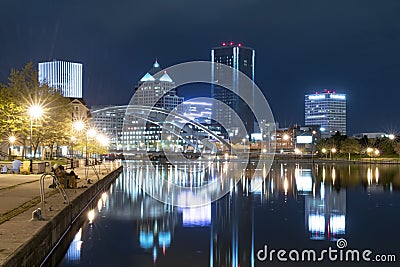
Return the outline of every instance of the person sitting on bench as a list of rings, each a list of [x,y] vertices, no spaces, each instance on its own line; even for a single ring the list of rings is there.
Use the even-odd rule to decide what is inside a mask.
[[[53,168],[55,176],[59,179],[60,183],[63,184],[64,188],[75,188],[76,186],[75,180],[77,176],[76,175],[72,170],[70,173],[67,173],[62,165],[57,165],[56,163]]]

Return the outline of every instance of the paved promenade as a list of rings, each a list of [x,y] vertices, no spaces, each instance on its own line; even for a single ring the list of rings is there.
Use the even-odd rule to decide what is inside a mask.
[[[49,219],[57,214],[62,209],[66,206],[61,195],[57,189],[49,188],[52,183],[52,177],[48,175],[45,181],[44,186],[46,198],[46,205],[42,205],[40,201],[40,181],[41,174],[32,174],[28,175],[16,174],[0,174],[0,265],[3,265],[4,261],[25,242],[39,230]],[[89,183],[85,178],[91,179],[95,184],[99,177],[102,178],[111,171],[118,167],[118,165],[109,163],[96,166],[96,172],[90,167],[86,167],[75,168],[74,172],[78,175],[79,178],[76,189],[65,189],[70,201],[93,185]],[[42,208],[43,221],[31,220],[32,212],[38,208]]]

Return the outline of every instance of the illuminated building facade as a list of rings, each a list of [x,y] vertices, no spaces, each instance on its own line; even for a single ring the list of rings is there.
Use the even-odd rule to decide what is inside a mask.
[[[271,134],[271,145],[272,145],[276,148],[276,152],[279,153],[293,153],[295,148],[295,134],[293,129],[288,128],[286,129],[278,129]]]
[[[82,98],[83,78],[83,65],[80,63],[71,62],[56,60],[52,61],[38,63],[38,79],[41,84],[45,84],[60,91],[64,97],[75,98]]]
[[[138,105],[149,106],[153,106],[161,108],[168,110],[172,110],[176,107],[183,102],[184,97],[179,97],[175,88],[175,83],[167,73],[168,72],[164,72],[161,76],[157,77],[154,76],[161,70],[159,63],[156,61],[153,66],[140,80],[135,90],[135,95],[133,99],[133,104]]]
[[[179,97],[175,87],[175,83],[166,71],[160,73],[161,68],[159,63],[156,61],[153,66],[140,80],[135,90],[135,94],[132,103],[134,105],[147,106],[161,108],[167,110],[173,110],[180,106],[184,99],[183,97]],[[124,140],[131,143],[126,149],[135,145],[138,148],[145,145],[147,150],[156,150],[165,145],[165,140],[161,140],[162,129],[161,125],[148,122],[146,123],[146,127],[141,127],[139,121],[132,118],[132,125],[128,125],[123,136]],[[177,140],[169,140],[168,143],[177,143]],[[180,108],[177,112],[181,113]]]
[[[123,106],[93,106],[90,111],[92,116],[91,125],[102,132],[108,137],[110,141],[109,145],[110,151],[114,152],[122,150],[123,146],[123,132],[122,132],[125,114],[127,106],[125,105]]]
[[[210,124],[211,122],[212,108],[212,103],[208,101],[190,100],[186,100],[188,101],[183,102],[183,110],[184,114],[183,115],[188,118],[197,122],[202,123]]]
[[[334,91],[326,90],[321,93],[309,94],[305,95],[305,126],[319,125],[320,127],[322,137],[329,137],[333,135],[337,132],[343,135],[347,135],[346,120],[346,94],[339,94]]]
[[[217,65],[213,66],[211,79],[215,84],[212,85],[211,94],[213,98],[224,103],[234,110],[239,115],[245,126],[247,131],[247,135],[250,136],[254,131],[254,117],[249,106],[236,94],[245,95],[249,95],[251,99],[250,108],[254,102],[254,86],[249,90],[252,92],[248,92],[249,88],[239,88],[239,77],[236,73],[228,72]],[[212,63],[218,63],[226,65],[243,73],[253,81],[254,81],[254,70],[255,50],[251,48],[245,47],[240,43],[236,44],[231,42],[229,43],[222,43],[222,46],[211,49],[211,59]],[[238,133],[236,129],[228,127],[234,124],[234,118],[219,105],[215,105],[213,110],[215,117],[218,122],[224,121],[227,125],[228,129],[226,129],[230,137],[242,134],[244,133]],[[228,90],[223,87],[228,87],[232,88],[234,92]]]
[[[161,141],[161,134],[162,130],[160,126],[149,122],[144,128],[137,117],[126,114],[127,105],[122,106],[103,106],[93,107],[91,111],[92,115],[92,125],[107,134],[110,139],[110,151],[115,152],[120,152],[125,149],[125,153],[132,150],[135,151],[142,149],[151,150],[160,148],[165,140]],[[161,69],[159,63],[156,61],[153,66],[141,79],[135,89],[135,95],[133,99],[133,105],[148,106],[160,108],[167,110],[173,110],[183,102],[183,97],[179,97],[175,89],[175,84],[169,75],[165,72],[157,77],[156,76]],[[171,142],[177,143],[177,140],[170,140]]]

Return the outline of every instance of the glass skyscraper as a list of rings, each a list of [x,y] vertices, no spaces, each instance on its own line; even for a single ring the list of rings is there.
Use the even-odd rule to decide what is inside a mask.
[[[324,137],[329,137],[333,135],[337,132],[343,135],[347,135],[346,120],[346,94],[339,94],[334,91],[325,90],[321,93],[309,94],[305,95],[305,125],[310,126],[320,126],[321,134]]]
[[[251,99],[250,107],[254,102],[254,84],[248,93],[243,91],[250,88],[239,88],[239,75],[230,73],[216,65],[212,70],[212,81],[218,84],[212,85],[212,97],[224,103],[234,110],[240,117],[246,128],[248,137],[249,135],[254,132],[254,117],[249,106],[244,103],[238,95],[251,94]],[[254,81],[254,70],[255,50],[251,48],[245,47],[240,43],[236,44],[232,42],[228,43],[222,43],[222,46],[211,49],[211,62],[227,65],[243,73],[253,81]],[[226,113],[219,105],[214,105],[213,112],[217,121],[223,121],[227,123],[228,127],[227,131],[230,136],[236,136],[235,129],[229,129],[229,124],[233,123],[233,119],[231,115]],[[234,92],[228,90],[223,87],[229,87],[233,88]]]
[[[77,98],[82,98],[83,71],[83,65],[80,63],[69,62],[65,61],[56,60],[48,62],[42,62],[38,64],[38,68],[39,72],[38,77],[40,83],[44,85],[44,83],[53,88],[60,90],[60,91],[64,97]]]

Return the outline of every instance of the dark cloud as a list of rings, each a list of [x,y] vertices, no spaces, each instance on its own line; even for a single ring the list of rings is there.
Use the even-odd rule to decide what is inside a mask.
[[[90,104],[126,103],[137,81],[150,67],[155,57],[164,66],[192,60],[209,60],[210,48],[225,40],[240,41],[256,49],[256,81],[268,97],[277,120],[282,123],[303,123],[303,104],[304,94],[323,88],[331,88],[349,94],[348,121],[350,132],[369,130],[383,130],[394,125],[400,130],[400,121],[397,111],[397,103],[400,98],[399,76],[400,72],[400,4],[399,0],[339,0],[335,1],[319,0],[286,0],[274,1],[270,0],[198,1],[121,0],[117,1],[89,0],[54,1],[50,0],[29,1],[25,0],[7,0],[0,3],[2,14],[0,18],[0,80],[5,83],[11,68],[19,68],[31,60],[35,62],[57,58],[83,62],[85,73],[84,96]],[[189,96],[197,92],[184,92]]]

